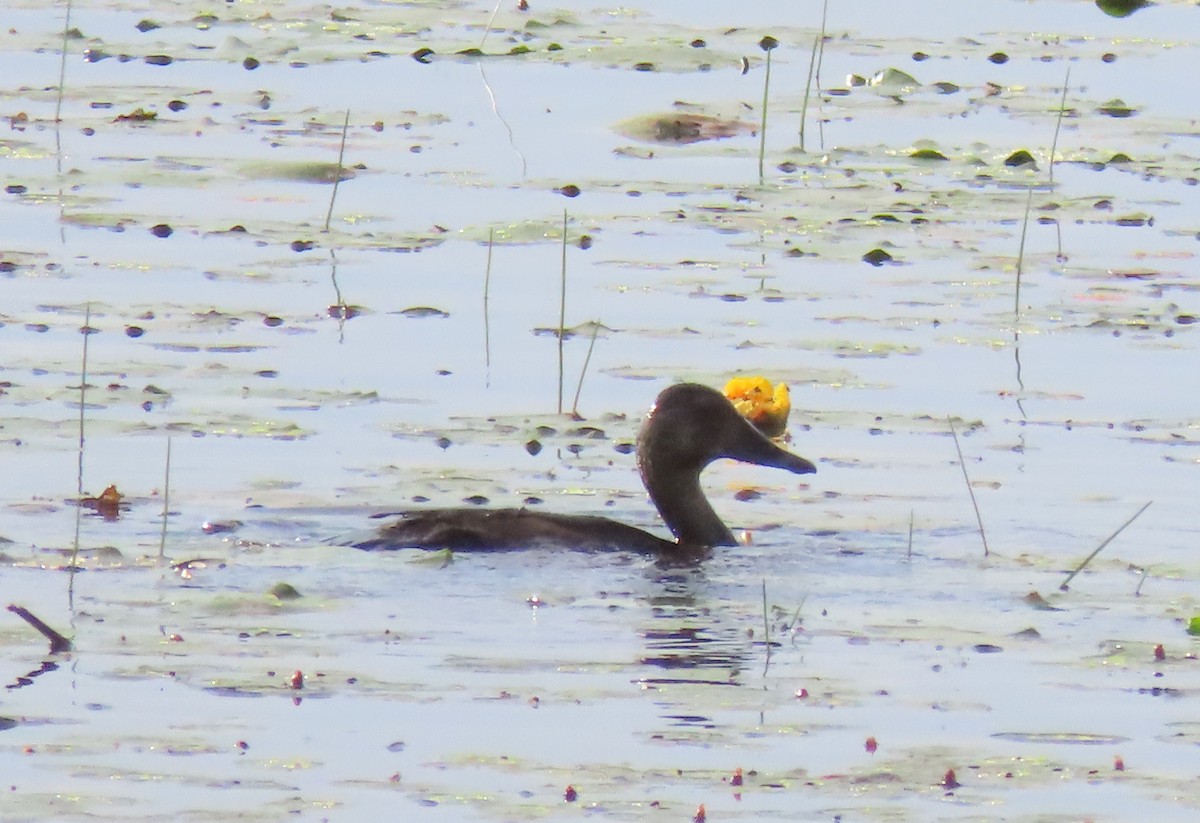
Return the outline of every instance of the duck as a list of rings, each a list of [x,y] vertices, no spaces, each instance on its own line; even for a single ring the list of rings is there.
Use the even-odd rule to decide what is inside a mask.
[[[458,551],[502,551],[535,548],[550,548],[589,551],[624,551],[665,557],[702,554],[715,547],[738,545],[734,534],[713,509],[700,486],[700,472],[717,459],[731,459],[801,474],[816,473],[816,465],[780,446],[739,413],[727,397],[711,387],[694,383],[679,383],[664,389],[657,397],[640,428],[636,443],[636,461],[645,489],[671,535],[669,539],[603,516],[554,513],[521,509],[443,508],[384,514],[375,517],[397,517],[351,545],[364,550],[431,549]]]

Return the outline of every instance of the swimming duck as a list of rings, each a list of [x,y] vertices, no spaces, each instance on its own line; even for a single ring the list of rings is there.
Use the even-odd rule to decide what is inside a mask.
[[[550,547],[592,551],[618,550],[663,555],[694,553],[711,547],[737,545],[734,535],[710,506],[698,482],[701,471],[714,460],[728,458],[803,474],[816,472],[814,464],[779,447],[736,411],[732,403],[718,391],[700,384],[674,384],[660,393],[640,429],[637,439],[637,464],[647,492],[675,540],[668,540],[601,516],[556,514],[525,509],[484,510],[472,508],[437,509],[402,513],[399,520],[380,527],[372,536],[353,545],[370,550],[410,548],[465,550],[508,550],[539,547]]]

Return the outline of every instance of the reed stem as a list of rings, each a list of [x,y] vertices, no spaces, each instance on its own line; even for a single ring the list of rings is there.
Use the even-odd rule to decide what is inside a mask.
[[[959,440],[952,418],[947,416],[950,429],[952,433],[965,484],[975,513],[984,551],[984,556],[988,558],[990,554],[980,510],[969,478]]]

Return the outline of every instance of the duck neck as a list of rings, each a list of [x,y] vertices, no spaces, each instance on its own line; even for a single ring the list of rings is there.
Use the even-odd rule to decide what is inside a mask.
[[[653,463],[643,464],[643,479],[650,497],[667,526],[681,545],[712,547],[737,545],[734,535],[715,512],[702,491],[699,480],[699,469],[688,469],[676,467],[669,471],[657,470]]]

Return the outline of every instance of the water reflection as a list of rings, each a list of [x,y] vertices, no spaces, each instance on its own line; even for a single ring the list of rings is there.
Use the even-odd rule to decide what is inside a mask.
[[[648,599],[652,623],[641,627],[640,632],[645,644],[645,650],[638,663],[675,673],[674,676],[641,677],[638,682],[644,687],[674,684],[740,686],[739,676],[753,656],[753,640],[737,625],[725,625],[722,616],[695,592],[708,584],[702,569],[661,576],[655,581],[663,590]]]

